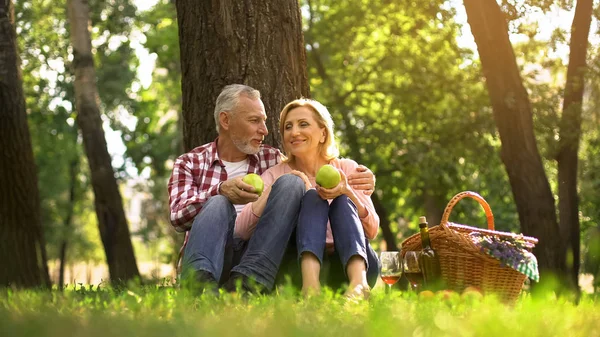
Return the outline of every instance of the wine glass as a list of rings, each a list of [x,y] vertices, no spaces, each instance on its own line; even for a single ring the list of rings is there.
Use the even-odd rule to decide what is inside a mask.
[[[423,284],[423,275],[421,267],[419,262],[421,251],[407,251],[404,256],[403,260],[404,270],[404,274],[410,283],[412,291],[417,291],[419,287]]]
[[[383,251],[380,256],[381,264],[381,279],[388,285],[387,290],[391,292],[391,286],[397,282],[400,278],[402,274],[402,261],[399,252],[395,251]]]

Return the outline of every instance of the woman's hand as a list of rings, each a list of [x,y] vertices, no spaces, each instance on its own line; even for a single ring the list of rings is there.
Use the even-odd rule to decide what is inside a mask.
[[[325,200],[334,199],[341,195],[345,195],[356,205],[358,214],[360,218],[364,218],[368,215],[368,211],[364,205],[355,193],[348,183],[348,179],[343,171],[338,169],[341,177],[340,182],[338,185],[330,189],[326,189],[317,184],[316,189],[320,197]]]
[[[312,188],[312,183],[311,185],[310,181],[307,176],[303,172],[295,170],[293,170],[289,173],[299,177],[304,181],[306,190],[308,190]]]
[[[337,186],[329,189],[324,188],[318,184],[316,189],[321,198],[325,200],[334,199],[340,195],[344,194],[350,197],[351,191],[350,193],[350,188],[348,184],[348,180],[344,172],[338,169],[341,177],[340,182]]]

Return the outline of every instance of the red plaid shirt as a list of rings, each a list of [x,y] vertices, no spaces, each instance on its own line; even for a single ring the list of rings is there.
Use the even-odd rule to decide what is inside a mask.
[[[182,155],[175,161],[172,174],[168,184],[170,199],[170,220],[175,229],[180,232],[189,230],[195,217],[200,211],[209,198],[218,194],[220,184],[228,179],[225,166],[220,159],[217,150],[217,139],[216,141],[197,147],[189,152]],[[256,155],[249,155],[248,173],[256,173],[260,175],[269,168],[280,162],[280,153],[277,149],[264,144]]]

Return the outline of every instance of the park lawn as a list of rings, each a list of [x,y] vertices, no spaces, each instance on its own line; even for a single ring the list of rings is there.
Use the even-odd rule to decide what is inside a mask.
[[[59,292],[0,290],[0,336],[50,336],[54,337],[75,336],[323,336],[331,337],[372,336],[564,336],[600,336],[600,305],[596,296],[584,295],[577,305],[567,298],[558,298],[551,292],[534,298],[526,294],[513,306],[504,305],[489,297],[482,299],[456,297],[450,300],[439,298],[422,298],[410,293],[393,292],[390,296],[379,289],[375,289],[370,300],[356,303],[344,300],[340,295],[329,292],[307,300],[301,299],[289,289],[284,289],[277,295],[252,297],[245,299],[226,293],[219,298],[192,296],[189,292],[168,287],[133,287],[128,290],[118,292],[110,290],[78,288]]]

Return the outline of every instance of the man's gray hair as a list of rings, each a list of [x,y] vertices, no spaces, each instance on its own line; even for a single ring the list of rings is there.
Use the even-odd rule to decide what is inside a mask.
[[[234,113],[234,110],[238,104],[240,95],[244,95],[251,99],[260,99],[260,92],[257,90],[249,86],[240,84],[232,84],[224,87],[217,99],[214,112],[214,117],[216,125],[216,130],[218,134],[220,132],[219,117],[220,112],[225,111],[225,112]]]

